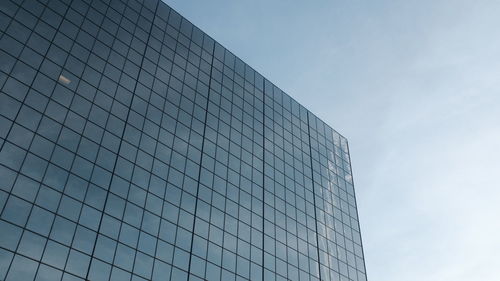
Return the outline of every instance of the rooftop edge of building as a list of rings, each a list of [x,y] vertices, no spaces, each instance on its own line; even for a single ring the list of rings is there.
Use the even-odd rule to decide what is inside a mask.
[[[291,102],[295,102],[301,107],[302,107],[310,114],[323,124],[326,128],[326,130],[331,130],[334,138],[338,135],[339,141],[339,146],[344,148],[344,152],[348,153],[348,139],[337,131],[330,125],[324,121],[318,116],[299,102],[289,94],[281,89],[281,88],[274,83],[268,79],[253,67],[240,58],[240,57],[230,50],[221,44],[214,38],[199,27],[193,23],[188,19],[180,14],[177,10],[173,8],[164,0],[146,0],[149,1],[159,1],[159,5],[164,5],[167,7],[178,16],[184,21],[196,28],[198,28],[204,35],[208,37],[221,47],[227,52],[232,55],[236,59],[240,60],[244,65],[248,67],[253,71],[265,81],[269,82],[272,86],[276,88],[285,96],[291,99]]]

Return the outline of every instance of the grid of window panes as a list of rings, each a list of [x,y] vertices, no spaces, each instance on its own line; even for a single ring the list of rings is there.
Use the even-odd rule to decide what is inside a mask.
[[[313,177],[314,183],[316,214],[316,221],[318,233],[318,244],[321,276],[322,280],[344,280],[365,281],[366,277],[356,205],[347,142],[348,141],[311,113],[309,113],[309,119]]]
[[[0,41],[1,68],[0,121],[1,127],[0,180],[0,280],[150,280],[181,280],[188,266],[202,144],[210,71],[214,41],[166,6],[155,1],[57,1],[1,1],[2,31]]]
[[[259,74],[161,1],[152,0],[0,0],[0,280],[366,280],[351,172],[346,140]]]
[[[263,77],[216,43],[213,59],[209,98],[204,138],[198,195],[196,205],[196,216],[190,268],[190,280],[262,280],[262,219],[263,139]]]
[[[281,91],[266,80],[265,95],[265,146],[264,217],[264,260],[265,280],[319,280],[319,272],[317,242],[311,173],[311,163],[306,109]]]

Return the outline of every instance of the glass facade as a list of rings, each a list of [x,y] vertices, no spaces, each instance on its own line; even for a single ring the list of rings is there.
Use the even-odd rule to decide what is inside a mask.
[[[234,55],[161,1],[154,0],[2,0],[0,7],[0,280],[257,280],[275,281],[286,280],[315,281],[319,280],[366,281],[366,275],[347,142],[343,137]]]

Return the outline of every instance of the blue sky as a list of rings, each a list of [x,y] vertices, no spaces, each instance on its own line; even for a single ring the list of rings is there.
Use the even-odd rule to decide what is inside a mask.
[[[245,1],[241,0],[170,0],[166,2],[349,139],[369,281],[440,281],[499,280],[500,266],[500,0],[441,0],[397,1],[325,0],[308,1],[262,0]]]

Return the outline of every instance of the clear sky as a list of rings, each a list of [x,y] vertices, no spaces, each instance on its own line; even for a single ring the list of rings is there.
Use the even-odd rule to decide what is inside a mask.
[[[500,0],[315,0],[311,1],[273,0],[165,0],[171,6],[349,139],[368,276],[369,281],[492,281],[500,279]]]

